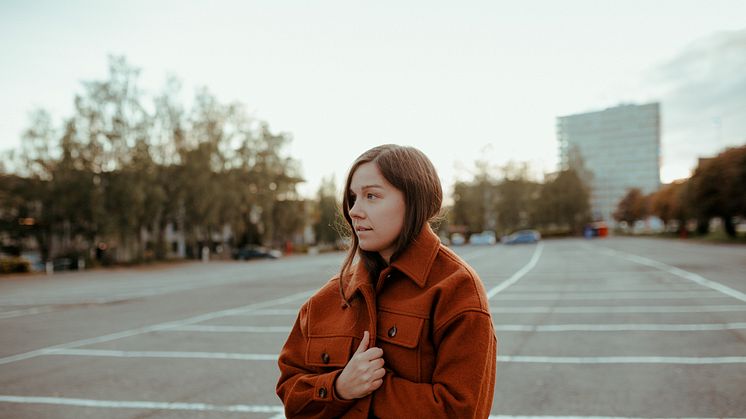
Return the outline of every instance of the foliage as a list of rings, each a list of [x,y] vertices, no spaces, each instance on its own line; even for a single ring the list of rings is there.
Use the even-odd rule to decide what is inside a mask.
[[[666,224],[674,222],[679,226],[679,230],[683,233],[689,220],[697,220],[697,233],[708,234],[710,218],[722,218],[725,233],[732,238],[737,236],[735,221],[738,217],[746,218],[746,146],[727,148],[713,158],[701,159],[691,178],[677,181],[663,186],[657,191],[645,198],[649,203],[650,214],[657,216]],[[618,214],[629,213],[631,199],[629,195],[619,203]],[[636,200],[644,199],[637,195]]]
[[[60,128],[55,127],[50,114],[42,109],[32,112],[29,130],[24,133],[17,174],[0,178],[0,194],[3,198],[0,215],[3,231],[9,232],[11,241],[22,244],[24,237],[35,237],[44,260],[57,254],[70,253],[94,255],[102,242],[122,261],[164,258],[170,253],[165,233],[169,228],[184,235],[188,254],[197,256],[201,247],[225,240],[235,246],[251,243],[276,245],[292,238],[302,227],[304,209],[294,187],[302,181],[298,162],[283,155],[283,149],[290,141],[290,135],[272,132],[267,123],[253,119],[240,103],[222,104],[204,88],[197,92],[192,109],[188,110],[180,104],[180,82],[170,77],[161,93],[150,101],[138,86],[139,71],[122,57],[110,57],[108,79],[84,82],[82,92],[75,97],[75,111]],[[34,224],[18,226],[18,217],[32,219]]]
[[[639,188],[631,188],[619,203],[617,208],[613,215],[615,220],[621,222],[625,222],[629,225],[633,225],[636,221],[645,219],[649,215],[648,206],[648,198],[643,194]]]
[[[454,185],[454,205],[450,213],[450,225],[459,226],[469,233],[476,233],[485,230],[492,230],[503,236],[518,229],[531,227],[555,231],[560,230],[580,232],[590,213],[587,188],[572,168],[547,176],[543,184],[529,179],[527,165],[508,164],[495,170],[491,169],[483,162],[478,162],[473,180],[468,182],[460,181]]]

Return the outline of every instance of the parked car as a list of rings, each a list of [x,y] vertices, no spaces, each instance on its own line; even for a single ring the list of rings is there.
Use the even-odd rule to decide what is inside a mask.
[[[502,237],[501,242],[505,244],[513,244],[532,243],[536,243],[541,239],[541,235],[538,231],[534,230],[521,230],[511,234],[507,236]]]
[[[492,231],[484,231],[481,233],[475,234],[471,234],[469,242],[474,245],[494,245],[496,242],[496,234]]]
[[[253,245],[247,245],[233,251],[233,258],[239,260],[262,259],[276,259],[281,256],[281,252],[278,250],[265,248],[265,247]]]
[[[450,243],[453,245],[462,245],[466,243],[466,241],[464,235],[460,233],[453,233],[451,237]]]

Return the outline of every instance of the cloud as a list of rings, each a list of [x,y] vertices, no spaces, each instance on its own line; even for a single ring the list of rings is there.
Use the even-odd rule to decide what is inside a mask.
[[[647,85],[656,92],[662,103],[662,123],[663,153],[666,160],[679,162],[684,158],[694,165],[697,157],[715,154],[728,146],[746,144],[746,29],[737,31],[719,32],[694,42],[671,59],[654,69],[647,78]]]

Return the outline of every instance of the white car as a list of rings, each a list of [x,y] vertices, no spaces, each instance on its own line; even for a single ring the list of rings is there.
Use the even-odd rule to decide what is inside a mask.
[[[450,241],[452,245],[462,245],[466,242],[465,238],[462,234],[458,233],[454,233],[451,237],[451,241]]]
[[[497,241],[495,233],[492,231],[483,231],[482,233],[472,234],[469,240],[471,244],[476,245],[494,245]]]

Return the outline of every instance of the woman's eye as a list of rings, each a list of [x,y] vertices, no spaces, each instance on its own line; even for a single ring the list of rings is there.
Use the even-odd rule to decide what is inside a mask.
[[[372,199],[377,198],[374,194],[370,193],[369,193],[366,195],[367,199]]]

